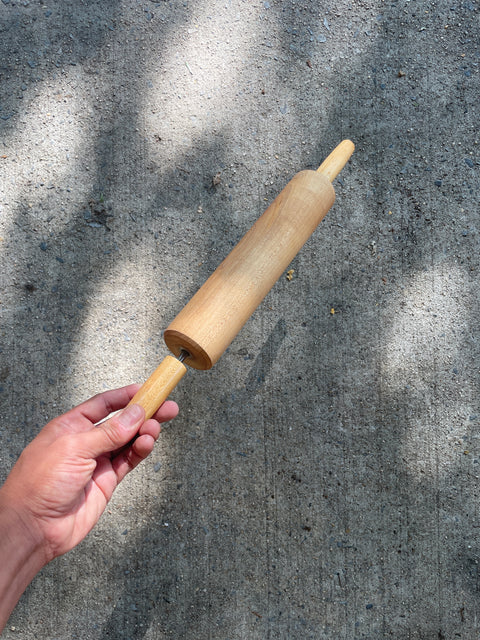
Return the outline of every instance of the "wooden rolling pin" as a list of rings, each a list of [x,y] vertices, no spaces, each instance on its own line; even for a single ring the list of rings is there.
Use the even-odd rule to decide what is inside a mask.
[[[343,140],[327,158],[316,171],[306,170],[296,174],[279,195],[166,329],[164,336],[167,346],[177,357],[168,355],[143,385],[130,402],[142,405],[148,418],[154,414],[186,372],[184,362],[194,368],[205,370],[213,366],[324,217],[335,200],[335,193],[331,183],[345,165],[353,152],[354,146],[350,140]]]

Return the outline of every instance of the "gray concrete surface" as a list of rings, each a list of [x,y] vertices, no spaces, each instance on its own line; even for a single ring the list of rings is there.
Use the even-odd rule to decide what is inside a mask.
[[[0,479],[4,479],[22,448],[48,420],[100,390],[144,379],[166,354],[161,331],[296,171],[315,167],[343,137],[352,137],[358,149],[336,186],[336,205],[292,265],[294,279],[282,278],[215,368],[209,372],[191,372],[174,394],[182,414],[165,429],[151,459],[122,485],[96,530],[77,549],[48,566],[28,589],[2,635],[6,640],[123,639],[429,639],[478,638],[480,632],[479,395],[479,102],[480,25],[478,0],[253,1],[3,0],[0,4],[0,252],[1,258]]]

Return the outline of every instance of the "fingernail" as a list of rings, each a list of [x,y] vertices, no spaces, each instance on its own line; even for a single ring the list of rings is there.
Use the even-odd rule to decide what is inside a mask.
[[[140,405],[134,404],[126,407],[119,416],[118,420],[121,425],[125,427],[130,428],[136,425],[144,416],[144,410]]]

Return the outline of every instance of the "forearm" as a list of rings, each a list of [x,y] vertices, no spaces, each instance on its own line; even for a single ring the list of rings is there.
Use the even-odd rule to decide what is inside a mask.
[[[21,517],[17,509],[11,506],[0,488],[0,633],[23,592],[35,576],[45,564],[45,557],[41,547],[33,532],[29,531],[28,527]]]

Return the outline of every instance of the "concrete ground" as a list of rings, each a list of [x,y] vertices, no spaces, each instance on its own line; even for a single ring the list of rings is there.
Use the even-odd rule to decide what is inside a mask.
[[[182,414],[165,428],[153,456],[122,485],[96,529],[77,549],[49,565],[28,589],[1,636],[7,640],[128,639],[248,640],[427,639],[479,638],[480,628],[480,498],[479,183],[480,10],[478,0],[379,0],[319,2],[306,0],[141,0],[0,0],[0,403],[0,480],[4,479],[21,450],[48,420],[101,390],[145,379],[167,352],[161,332],[296,171],[317,166],[340,140],[350,136],[358,148],[336,185],[337,203],[292,265],[293,280],[281,279],[217,365],[209,372],[191,371],[174,393]]]

